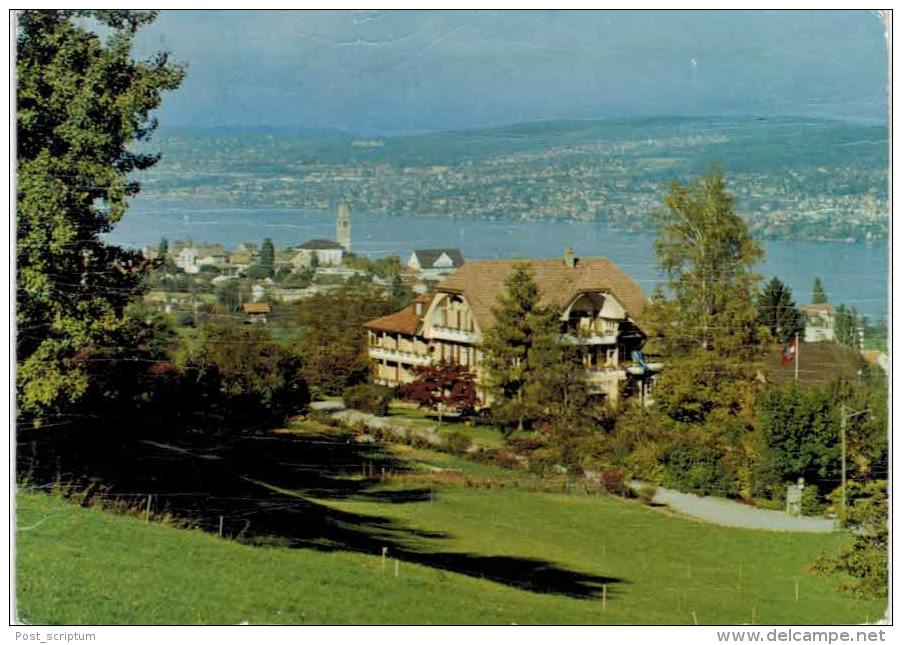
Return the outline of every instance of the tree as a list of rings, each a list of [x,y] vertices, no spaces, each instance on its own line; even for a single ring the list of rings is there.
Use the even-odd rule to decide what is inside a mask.
[[[367,333],[362,325],[366,321],[392,312],[392,304],[372,291],[348,289],[320,294],[306,300],[299,306],[298,319],[303,334],[300,345],[301,352],[304,357],[304,375],[309,383],[322,389],[327,394],[340,396],[345,388],[367,381],[370,371],[370,363],[365,346]]]
[[[822,283],[820,277],[815,277],[812,289],[812,303],[819,304],[827,303],[828,299],[824,291]]]
[[[416,377],[414,381],[402,387],[402,396],[438,413],[440,426],[444,412],[450,410],[463,414],[471,414],[479,402],[475,382],[475,375],[462,366],[442,361],[436,365],[416,366],[412,370]]]
[[[686,185],[674,182],[665,198],[665,208],[654,215],[659,227],[656,250],[659,266],[667,278],[669,297],[662,291],[657,291],[645,315],[650,321],[648,328],[653,342],[660,346],[667,367],[656,379],[652,414],[664,432],[657,456],[662,465],[664,481],[681,488],[748,496],[752,490],[750,468],[754,453],[754,399],[759,386],[755,379],[755,362],[761,353],[758,314],[754,302],[758,277],[752,269],[762,256],[761,247],[751,236],[744,221],[734,212],[733,199],[727,191],[722,171],[717,170]]]
[[[19,417],[37,421],[77,402],[88,389],[89,372],[75,357],[95,346],[123,344],[123,310],[130,299],[141,291],[146,263],[138,253],[105,244],[101,238],[126,212],[128,199],[140,190],[133,173],[153,166],[159,156],[138,151],[135,143],[146,141],[157,125],[150,113],[159,106],[163,91],[178,88],[184,70],[170,63],[165,53],[146,60],[132,60],[130,50],[138,28],[154,20],[156,12],[124,11],[29,10],[17,13],[17,311],[17,392]]]
[[[782,343],[786,343],[797,334],[803,333],[805,325],[804,315],[795,305],[790,288],[780,281],[777,277],[773,277],[758,297],[756,304],[759,324],[768,328],[773,338]]]
[[[835,554],[822,554],[812,567],[820,573],[840,573],[848,577],[840,587],[864,598],[885,598],[888,592],[889,567],[888,556],[888,500],[885,480],[871,483],[865,487],[860,497],[853,504],[847,517],[852,534],[852,542]]]
[[[169,248],[168,240],[166,238],[162,238],[158,246],[157,255],[157,259],[164,260],[166,259],[168,254]]]
[[[261,245],[259,264],[264,274],[263,277],[273,277],[275,270],[275,250],[271,239],[267,237],[263,241]]]
[[[859,328],[862,326],[860,318],[855,307],[850,307],[840,303],[836,310],[834,325],[834,331],[836,339],[839,343],[855,349],[860,349]]]
[[[532,278],[532,271],[529,263],[521,263],[516,265],[506,279],[506,292],[499,296],[499,303],[493,310],[493,323],[484,333],[483,346],[486,381],[493,398],[492,412],[496,419],[507,426],[514,422],[520,432],[537,417],[534,402],[527,397],[527,387],[533,379],[535,373],[530,364],[530,351],[536,343],[536,329],[537,315],[541,315],[538,288]]]
[[[670,302],[657,300],[658,331],[672,350],[684,350],[694,347],[719,353],[738,351],[757,342],[757,317],[753,302],[757,277],[752,268],[763,256],[760,244],[751,237],[746,224],[734,211],[734,200],[727,190],[722,170],[717,169],[687,185],[673,182],[665,199],[666,208],[653,213],[659,229],[655,249],[659,266],[667,278],[667,285],[674,296]]]

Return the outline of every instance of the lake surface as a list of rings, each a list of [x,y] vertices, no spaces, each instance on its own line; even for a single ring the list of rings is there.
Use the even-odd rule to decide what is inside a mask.
[[[358,212],[352,214],[352,251],[374,257],[398,253],[405,263],[412,249],[458,247],[466,259],[560,257],[568,244],[582,257],[605,256],[616,262],[650,294],[660,279],[654,263],[654,235],[613,230],[605,224],[553,221],[529,223],[458,219],[431,219]],[[244,241],[259,241],[269,236],[277,248],[299,244],[313,237],[335,238],[335,213],[293,209],[233,208],[169,202],[140,198],[107,238],[110,242],[136,248],[158,244],[162,237],[171,241],[189,238],[198,243],[222,243],[229,249]],[[871,318],[885,317],[888,309],[889,256],[887,242],[855,243],[801,241],[764,241],[766,259],[758,268],[763,276],[775,275],[791,286],[798,305],[809,301],[814,276],[820,276],[831,304],[849,304]]]

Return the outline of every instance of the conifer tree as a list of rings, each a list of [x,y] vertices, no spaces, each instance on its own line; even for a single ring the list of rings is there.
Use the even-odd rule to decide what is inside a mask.
[[[261,272],[265,274],[266,277],[273,277],[275,270],[275,252],[272,240],[268,237],[263,240],[261,247],[259,264],[261,268]]]
[[[820,304],[827,303],[828,299],[826,295],[820,277],[815,277],[812,289],[812,298],[811,302],[815,304]]]
[[[803,314],[795,305],[792,295],[791,289],[776,277],[773,277],[758,297],[756,305],[758,313],[758,321],[762,326],[767,327],[774,339],[781,343],[786,343],[798,333],[804,332],[805,323]]]
[[[530,416],[525,390],[530,377],[528,356],[534,341],[532,327],[534,313],[538,309],[539,295],[538,288],[533,280],[530,266],[527,262],[516,265],[505,281],[507,291],[499,297],[499,303],[493,310],[493,325],[485,331],[483,340],[484,364],[488,389],[493,398],[492,407],[493,416],[500,422],[508,425],[515,423],[519,430],[524,429]]]
[[[560,310],[540,305],[540,295],[529,264],[523,263],[514,267],[506,281],[507,290],[499,299],[499,305],[493,310],[494,324],[486,331],[483,342],[484,362],[489,390],[493,397],[492,413],[499,422],[519,430],[530,429],[540,422],[550,434],[565,418],[572,421],[577,417],[572,413],[585,402],[585,381],[575,350],[562,344],[560,338]]]

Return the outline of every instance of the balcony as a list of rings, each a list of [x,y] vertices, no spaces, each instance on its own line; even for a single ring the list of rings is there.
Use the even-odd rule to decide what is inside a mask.
[[[590,370],[586,372],[586,378],[590,385],[595,384],[608,383],[612,381],[617,381],[624,380],[628,377],[626,371],[622,369],[606,368],[608,369],[594,370]]]
[[[565,333],[561,335],[561,342],[577,345],[615,345],[617,342],[617,337],[615,333],[601,334],[583,332],[579,333]]]
[[[449,328],[437,325],[432,325],[432,337],[435,339],[444,340],[468,344],[476,344],[478,340],[475,332]]]
[[[426,366],[432,364],[433,360],[431,356],[419,354],[381,347],[373,346],[368,351],[370,358],[378,360],[387,360],[409,365]]]

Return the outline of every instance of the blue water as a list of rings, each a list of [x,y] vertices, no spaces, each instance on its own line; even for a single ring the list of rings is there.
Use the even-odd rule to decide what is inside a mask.
[[[459,247],[466,259],[533,257],[558,257],[570,244],[579,256],[605,256],[619,264],[649,293],[660,280],[655,265],[652,235],[614,230],[604,224],[554,221],[527,223],[458,219],[428,219],[359,212],[352,214],[352,250],[375,257],[398,253],[404,262],[414,248]],[[134,248],[157,244],[164,237],[171,241],[188,238],[198,243],[222,243],[229,249],[244,241],[259,241],[269,236],[277,248],[298,244],[314,237],[335,238],[334,213],[294,209],[206,207],[140,198],[107,238],[110,242]],[[885,317],[888,309],[888,246],[885,242],[855,243],[800,241],[764,241],[766,257],[758,271],[765,276],[776,275],[791,286],[798,304],[810,301],[810,290],[815,276],[820,276],[831,304],[849,304],[873,319]]]

